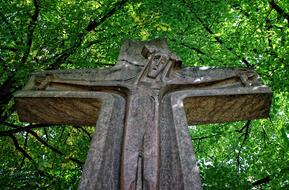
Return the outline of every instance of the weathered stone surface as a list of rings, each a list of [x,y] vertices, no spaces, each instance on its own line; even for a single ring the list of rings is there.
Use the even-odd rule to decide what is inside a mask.
[[[123,132],[124,128],[125,106],[125,99],[119,95],[113,94],[101,93],[101,97],[102,107],[100,115],[96,125],[96,132],[93,137],[84,168],[81,181],[79,185],[79,189],[118,189],[120,184],[119,181],[119,177],[121,158],[122,144]]]
[[[193,150],[190,137],[188,133],[186,118],[184,111],[183,105],[184,104],[180,103],[179,95],[174,93],[170,93],[165,95],[161,104],[160,132],[160,152],[161,156],[160,177],[160,184],[159,189],[177,189],[181,190],[185,189],[196,190],[202,189],[200,177]]]
[[[22,120],[27,121],[48,123],[91,124],[97,121],[97,128],[88,155],[79,189],[121,189],[125,190],[142,189],[174,189],[195,190],[202,189],[200,178],[190,138],[187,129],[188,124],[222,122],[263,118],[268,116],[272,93],[270,89],[262,84],[257,73],[248,69],[196,67],[188,68],[181,68],[181,61],[174,53],[170,52],[164,40],[157,40],[148,42],[141,42],[125,41],[121,49],[117,64],[113,67],[104,69],[95,69],[39,72],[33,75],[25,88],[15,95],[18,111]]]
[[[244,120],[249,120],[267,117],[269,113],[271,94],[269,94],[267,90],[262,87],[257,89],[251,88],[247,88],[239,89],[239,91],[233,91],[237,89],[225,89],[221,91],[217,92],[216,90],[199,90],[193,93],[187,91],[183,97],[183,102],[187,118],[189,124],[212,123],[224,122]],[[248,94],[249,90],[251,93]]]
[[[29,91],[17,93],[16,96],[25,96],[21,98],[16,98],[16,107],[21,121],[41,123],[65,124],[86,125],[93,125],[95,124],[101,109],[101,98],[105,95],[101,93],[79,92],[69,92],[64,94],[61,92],[54,92],[36,93]]]

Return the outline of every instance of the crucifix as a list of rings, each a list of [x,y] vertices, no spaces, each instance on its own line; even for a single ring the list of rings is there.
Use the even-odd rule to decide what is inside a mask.
[[[79,186],[80,190],[84,189],[159,190],[169,189],[180,190],[197,190],[202,189],[200,177],[187,127],[191,125],[206,123],[213,123],[255,119],[268,117],[271,102],[272,92],[267,86],[263,85],[257,73],[251,69],[237,68],[220,68],[196,67],[182,68],[180,58],[169,50],[165,40],[155,40],[147,42],[142,42],[126,40],[122,45],[117,64],[111,68],[56,71],[47,71],[34,73],[24,89],[15,94],[16,106],[21,120],[30,122],[56,124],[95,125],[96,122],[96,131],[92,140]]]

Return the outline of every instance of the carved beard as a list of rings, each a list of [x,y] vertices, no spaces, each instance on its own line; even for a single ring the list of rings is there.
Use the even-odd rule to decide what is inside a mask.
[[[167,56],[159,54],[155,54],[154,56],[153,54],[149,62],[149,68],[148,77],[152,78],[156,78],[160,73],[166,66],[169,60]]]

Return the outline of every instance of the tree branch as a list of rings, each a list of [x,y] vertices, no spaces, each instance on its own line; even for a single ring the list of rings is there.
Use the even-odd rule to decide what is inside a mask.
[[[10,51],[15,53],[16,51],[17,53],[17,48],[8,46],[0,45],[0,49]]]
[[[272,8],[280,15],[287,20],[288,26],[289,28],[289,13],[286,13],[274,0],[270,0],[269,2]]]
[[[106,40],[111,39],[115,37],[118,37],[116,36],[122,34],[119,32],[117,33],[115,33],[108,37],[98,38],[100,39],[90,41],[86,43],[86,45],[82,48],[86,49],[89,48],[94,45],[97,44],[102,43],[100,42],[105,42]]]
[[[205,54],[201,49],[194,47],[193,47],[190,45],[183,42],[180,42],[175,39],[171,39],[171,41],[178,43],[183,46],[189,49],[191,49],[195,51],[197,53],[202,55],[206,55]]]
[[[201,24],[209,34],[213,35],[215,40],[221,45],[223,45],[223,42],[220,37],[215,36],[214,32],[211,30],[212,29],[208,27],[203,21],[199,16],[198,18],[198,15],[194,12],[193,11],[194,15]],[[231,51],[231,48],[228,49]]]
[[[286,168],[283,168],[279,171],[275,173],[270,174],[272,175],[267,175],[264,177],[252,183],[252,186],[257,186],[262,185],[268,183],[274,178],[279,175],[279,174],[287,171],[287,172],[289,171],[289,167],[284,167]]]
[[[78,40],[69,48],[68,48],[61,53],[53,57],[53,61],[54,60],[50,66],[49,65],[48,69],[57,69],[61,66],[60,65],[64,63],[71,54],[75,52],[75,50],[81,46],[83,40],[85,35],[90,32],[94,31],[97,27],[103,23],[112,16],[128,2],[128,0],[123,0],[114,4],[113,8],[107,12],[96,21],[95,20],[91,20],[85,29],[85,32],[80,32],[77,36]]]
[[[114,7],[101,17],[98,21],[94,21],[94,20],[89,23],[85,29],[86,33],[82,32],[78,34],[78,40],[69,48],[65,50],[61,53],[56,55],[52,58],[53,61],[47,69],[59,69],[60,65],[64,63],[70,55],[74,53],[77,48],[81,46],[84,36],[88,32],[95,30],[96,28],[112,16],[118,10],[123,7],[129,0],[122,0],[122,1],[115,3]],[[5,107],[11,99],[13,93],[21,88],[20,86],[13,88],[15,82],[12,75],[0,86],[0,122],[5,121],[6,117],[2,117],[5,110]],[[35,9],[28,27],[26,47],[25,51],[21,59],[21,63],[26,63],[27,59],[28,59],[31,48],[32,47],[33,35],[36,25],[40,12],[40,0],[33,0],[34,5]],[[0,14],[1,18],[5,20],[5,16]]]
[[[32,129],[39,128],[48,127],[57,126],[57,125],[41,124],[34,124],[34,125],[32,124],[25,127],[20,127],[16,125],[10,123],[4,122],[0,122],[3,124],[10,127],[13,127],[14,129],[3,131],[0,132],[0,137],[3,136],[7,136],[21,132],[27,131],[25,132],[27,132]]]
[[[243,135],[244,137],[243,141],[238,151],[238,153],[236,157],[237,161],[237,167],[240,171],[240,158],[243,146],[245,145],[245,143],[249,136],[249,132],[251,121],[252,120],[248,120],[244,126],[239,130],[235,130],[240,133],[243,132],[243,133],[240,137],[240,139]]]
[[[211,135],[198,137],[192,138],[190,139],[195,140],[199,140],[197,141],[201,140],[211,138],[222,135],[223,134],[225,133],[223,132],[219,132],[221,133],[215,133]],[[251,121],[249,121],[251,120],[247,121],[245,125],[240,129],[232,130],[226,132],[226,134],[228,134],[236,132],[240,133],[245,129],[247,128]]]
[[[24,157],[31,161],[32,160],[33,160],[31,156],[21,147],[20,146],[18,142],[18,141],[14,135],[10,134],[11,135],[8,135],[12,140],[16,149],[21,152]]]
[[[14,128],[16,129],[5,131],[0,132],[0,136],[8,136],[12,138],[16,148],[17,149],[23,153],[24,156],[28,158],[27,155],[29,156],[28,154],[24,154],[26,153],[25,150],[20,147],[19,144],[13,134],[16,133],[23,131],[25,131],[33,136],[41,143],[45,146],[58,154],[62,156],[66,156],[65,154],[56,148],[49,144],[40,137],[39,136],[36,132],[32,131],[31,129],[42,127],[48,127],[49,125],[40,124],[30,125],[26,127],[20,127],[11,123],[1,122],[7,126],[9,126]],[[81,168],[84,163],[77,159],[72,157],[67,157],[67,159],[78,164]]]
[[[252,183],[252,186],[256,186],[261,185],[267,183],[271,180],[269,175],[268,175],[263,178],[256,181]]]
[[[3,115],[0,115],[0,124],[2,121],[6,121],[15,111],[15,104],[11,105],[13,106],[7,108],[7,109],[4,110],[6,111],[1,114]]]
[[[87,27],[84,29],[88,32],[94,31],[98,26],[104,22],[113,15],[114,15],[115,12],[123,7],[124,7],[124,5],[129,1],[127,0],[122,0],[114,4],[113,8],[110,10],[99,19],[97,21],[93,20],[91,20]]]
[[[10,101],[13,96],[13,93],[21,88],[21,86],[16,86],[15,88],[15,84],[14,73],[10,73],[8,72],[9,77],[6,80],[0,87],[0,122],[6,120],[6,117],[2,115],[5,111],[5,107]],[[31,20],[28,26],[27,38],[26,47],[24,51],[23,57],[21,58],[20,62],[24,64],[27,61],[32,44],[33,35],[36,24],[40,11],[39,6],[40,8],[39,1],[40,0],[33,0],[35,10],[32,16],[31,15]],[[8,28],[12,36],[15,36],[11,27],[5,17],[6,16],[1,13],[0,12],[0,16],[4,22],[4,23],[8,25]],[[18,49],[11,47],[10,50],[16,51]],[[16,44],[17,44],[17,42],[15,38],[13,38]]]
[[[222,135],[224,133],[216,133],[212,135],[198,137],[194,138],[190,138],[193,140],[198,140],[199,141],[205,139],[211,138]],[[231,131],[229,132],[233,132],[235,131]]]
[[[80,130],[84,132],[86,134],[90,140],[92,139],[89,132],[82,127],[80,126],[72,126],[74,127],[78,130]]]
[[[248,120],[242,128],[238,130],[235,131],[241,133],[246,129],[246,131],[249,126],[250,126],[251,120]],[[241,136],[242,136],[242,135],[241,134]]]
[[[26,131],[33,136],[42,144],[46,147],[57,153],[62,156],[66,156],[65,154],[56,148],[49,144],[45,141],[39,137],[37,133],[31,130]],[[75,158],[69,157],[67,159],[76,163],[77,163],[81,168],[84,163]]]
[[[27,38],[26,47],[22,58],[21,61],[22,64],[25,64],[27,60],[32,46],[33,36],[36,25],[40,12],[40,0],[33,0],[34,8],[35,9],[33,15],[32,14],[30,22],[28,26]]]
[[[24,159],[26,158],[31,161],[33,165],[36,169],[38,174],[43,175],[47,175],[47,173],[50,178],[51,178],[49,174],[46,172],[38,169],[36,164],[32,158],[19,144],[17,138],[13,135],[9,135],[9,136],[12,140],[16,149],[16,150],[20,151],[23,156],[24,156],[22,162],[20,166],[22,167],[23,163],[24,163]]]
[[[29,138],[28,133],[26,133],[25,136],[24,146],[24,150],[26,150],[28,142],[28,136]],[[21,168],[24,164],[25,158],[24,156],[21,162],[20,166]]]
[[[215,35],[215,34],[208,25],[206,25],[204,21],[194,12],[196,11],[193,11],[191,6],[189,5],[188,4],[186,0],[182,0],[182,1],[186,6],[191,13],[193,13],[193,14],[197,20],[201,23],[202,26],[209,34],[214,36],[214,38],[218,44],[222,45],[224,48],[224,43],[222,39],[219,37]],[[249,61],[239,55],[238,55],[234,52],[234,48],[228,47],[225,46],[225,47],[228,51],[232,52],[236,55],[238,59],[240,59],[242,63],[246,65],[247,68],[251,68],[255,67],[253,65],[249,63]]]
[[[6,110],[5,107],[10,101],[10,100],[12,97],[14,92],[20,88],[21,87],[16,88],[12,88],[15,82],[15,81],[12,75],[6,79],[6,80],[0,87],[0,122],[5,120],[6,118],[3,114],[5,111]]]

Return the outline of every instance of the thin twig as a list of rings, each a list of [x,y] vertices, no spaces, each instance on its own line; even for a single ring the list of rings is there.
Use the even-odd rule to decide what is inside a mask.
[[[66,156],[65,154],[56,148],[49,144],[40,137],[39,137],[37,133],[31,130],[28,130],[28,133],[35,137],[38,141],[46,147],[57,153],[62,156]],[[77,163],[81,168],[84,163],[75,158],[69,157],[67,157],[67,159],[76,163]]]
[[[251,120],[248,120],[241,130],[237,131],[240,132],[242,132],[242,136],[241,134],[240,139],[243,135],[244,137],[244,138],[241,145],[239,149],[236,157],[237,161],[237,166],[239,173],[241,169],[240,165],[241,165],[240,159],[242,150],[242,149],[246,142],[249,136],[249,135]]]
[[[83,131],[87,136],[90,140],[92,139],[90,133],[82,127],[80,126],[72,126],[78,130]]]
[[[9,136],[12,140],[16,149],[21,152],[24,157],[31,161],[32,160],[33,160],[31,156],[20,146],[17,139],[14,135],[10,134]]]

